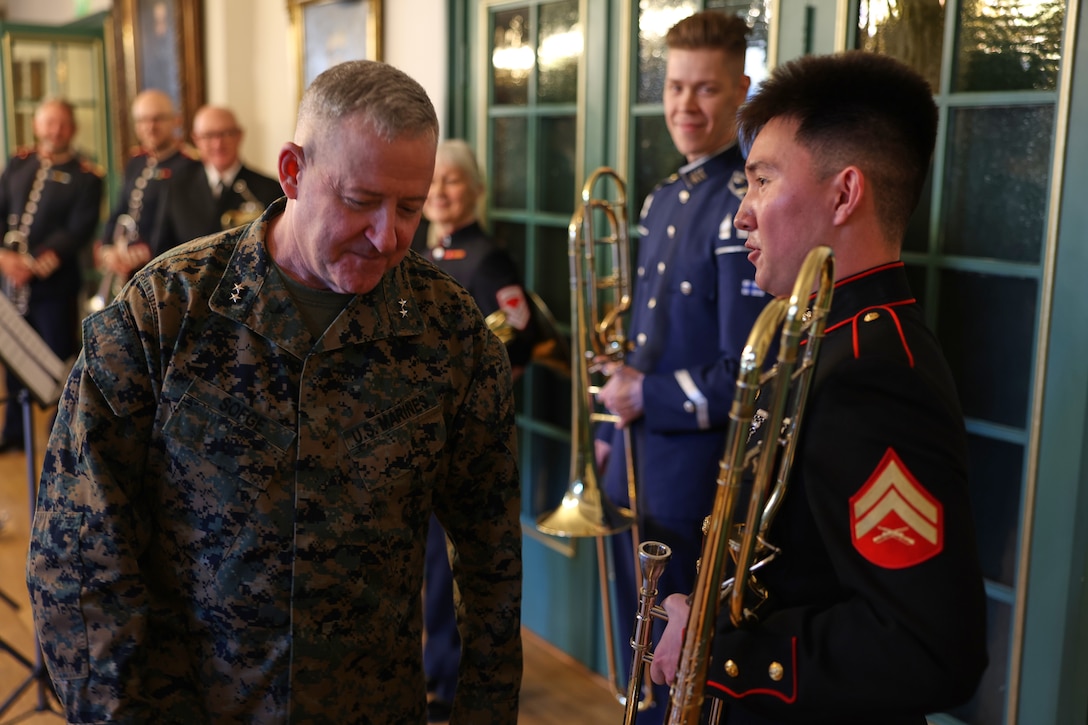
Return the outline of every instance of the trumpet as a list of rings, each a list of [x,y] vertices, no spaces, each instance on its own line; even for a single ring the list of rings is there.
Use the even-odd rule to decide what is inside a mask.
[[[3,293],[12,303],[20,315],[25,316],[29,308],[30,290],[29,284],[18,284],[4,275],[3,280]],[[28,243],[26,234],[19,230],[14,229],[7,232],[3,239],[3,246],[13,252],[33,259],[29,253]]]
[[[129,245],[136,242],[139,237],[137,222],[132,215],[123,213],[118,216],[113,232],[112,242],[115,252],[119,254],[125,254],[128,250]],[[124,281],[113,271],[105,270],[96,293],[88,302],[88,308],[90,312],[96,312],[101,310],[114,299]]]
[[[664,720],[670,725],[700,723],[712,641],[721,605],[728,600],[729,617],[736,627],[758,619],[757,610],[770,596],[753,575],[781,552],[765,537],[785,496],[811,380],[830,307],[834,280],[834,258],[829,247],[817,247],[807,254],[789,297],[774,299],[757,318],[742,353],[712,511],[704,525],[704,542],[675,680]],[[657,571],[648,572],[644,565],[638,617],[668,618],[663,609],[655,605]],[[766,401],[765,437],[749,449],[748,440],[758,395]],[[744,475],[752,472],[752,485],[745,522],[734,525],[734,516]],[[632,681],[639,677],[646,663],[652,662],[647,635],[642,647],[633,647]],[[768,373],[763,373],[765,357],[780,331],[777,363]],[[661,553],[662,543],[646,541],[642,546],[645,559]],[[721,717],[718,700],[710,710],[711,723]],[[727,556],[733,559],[733,576],[725,580]]]
[[[621,686],[617,673],[609,571],[605,538],[630,529],[637,550],[638,544],[636,489],[629,428],[624,428],[629,508],[615,506],[603,494],[598,483],[591,426],[595,422],[616,422],[617,416],[597,410],[596,395],[600,389],[599,383],[610,363],[621,362],[631,347],[623,331],[624,316],[631,307],[630,274],[630,247],[626,224],[627,206],[624,180],[614,171],[603,166],[592,173],[582,188],[581,203],[570,220],[568,229],[572,322],[570,357],[572,408],[571,437],[571,461],[569,486],[559,507],[538,517],[535,527],[543,533],[565,537],[595,537],[609,678],[618,702],[631,707],[630,688]],[[614,188],[614,199],[593,196],[596,185],[610,182]],[[595,216],[602,216],[607,223],[607,232],[598,234],[594,226]],[[654,704],[648,687],[646,696],[634,706],[640,710]]]
[[[264,206],[261,202],[249,189],[244,179],[236,179],[231,187],[232,191],[242,196],[244,201],[238,208],[229,210],[222,214],[220,220],[222,229],[224,230],[247,224],[258,218],[264,210]]]

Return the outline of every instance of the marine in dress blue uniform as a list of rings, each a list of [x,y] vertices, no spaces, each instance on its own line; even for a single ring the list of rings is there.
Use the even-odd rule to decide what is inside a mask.
[[[785,492],[765,537],[780,553],[755,573],[769,595],[750,618],[734,627],[729,611],[718,614],[706,692],[723,700],[726,724],[923,725],[927,714],[947,710],[969,700],[986,668],[986,600],[971,514],[965,427],[952,375],[909,287],[900,256],[903,240],[924,188],[937,136],[938,111],[929,82],[899,60],[877,53],[852,51],[824,56],[806,56],[777,67],[738,113],[738,129],[748,148],[746,170],[750,186],[736,217],[739,228],[746,230],[757,279],[770,293],[788,294],[804,256],[820,245],[833,250],[836,285]],[[670,622],[655,651],[650,673],[658,681],[670,681],[683,654],[678,643],[689,617],[683,593],[663,601]],[[758,409],[750,426],[752,443],[778,436]]]
[[[743,233],[734,226],[734,216],[746,189],[743,157],[736,143],[711,157],[686,165],[647,197],[640,216],[640,241],[629,336],[636,346],[625,363],[643,372],[644,415],[630,426],[635,470],[640,539],[662,541],[673,549],[672,561],[659,582],[659,597],[692,590],[702,540],[701,523],[711,509],[740,353],[751,326],[770,298],[754,284],[754,268],[747,258]],[[629,504],[623,432],[605,424],[597,433],[611,442],[609,462],[604,473],[604,492],[617,505]],[[629,532],[612,538],[618,602],[637,602],[638,581]],[[641,714],[639,723],[661,715],[663,706]],[[654,688],[659,702],[667,698],[667,686]]]
[[[924,725],[925,714],[955,706],[972,690],[985,663],[985,602],[967,491],[966,436],[954,383],[939,346],[909,288],[902,263],[892,263],[837,282],[787,494],[767,536],[783,552],[756,575],[771,594],[758,611],[759,624],[740,632],[722,615],[714,644],[707,693],[728,701],[723,721],[733,725],[768,725],[772,723]],[[946,616],[946,606],[980,613],[966,620]]]
[[[78,308],[82,282],[78,254],[91,240],[98,223],[103,185],[101,170],[77,154],[72,154],[60,163],[49,162],[43,171],[43,159],[32,149],[24,149],[10,159],[0,179],[0,214],[5,220],[7,232],[25,229],[29,254],[37,258],[50,250],[57,255],[60,264],[47,275],[34,277],[29,284],[29,304],[25,318],[60,359],[68,359],[78,351]],[[3,439],[13,445],[21,445],[23,437],[22,410],[12,401],[6,409]],[[7,390],[12,391],[22,387],[9,372],[7,376]]]

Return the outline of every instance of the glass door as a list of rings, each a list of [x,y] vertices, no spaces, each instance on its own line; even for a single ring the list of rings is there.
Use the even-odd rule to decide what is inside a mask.
[[[32,119],[36,108],[44,99],[61,98],[72,104],[76,113],[77,132],[72,143],[85,158],[104,167],[108,165],[110,143],[106,109],[107,99],[103,40],[100,32],[59,34],[42,28],[6,26],[2,37],[4,119],[5,154],[10,157],[18,148],[34,146]]]

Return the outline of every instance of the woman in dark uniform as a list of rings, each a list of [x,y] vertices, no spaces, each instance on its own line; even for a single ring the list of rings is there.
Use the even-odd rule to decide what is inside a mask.
[[[484,229],[480,221],[485,195],[485,185],[471,147],[463,140],[442,141],[437,148],[433,179],[423,212],[430,224],[426,237],[426,250],[418,249],[458,281],[471,293],[491,327],[505,342],[515,381],[530,360],[535,336],[530,303],[513,259]],[[460,656],[460,641],[455,622],[451,572],[447,555],[445,534],[440,524],[432,516],[427,551],[424,612],[426,638],[424,649],[424,667],[428,680],[429,697],[428,720],[435,723],[447,720],[456,685]]]

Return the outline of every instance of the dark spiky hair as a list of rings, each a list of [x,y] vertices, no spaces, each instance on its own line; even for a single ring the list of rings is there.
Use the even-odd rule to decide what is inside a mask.
[[[830,55],[802,57],[777,67],[756,93],[738,112],[738,132],[745,147],[749,148],[761,129],[777,116],[798,122],[796,140],[811,152],[821,174],[827,177],[852,164],[861,169],[871,184],[881,224],[891,240],[900,242],[924,186],[935,143],[938,114],[929,84],[919,73],[892,57],[863,51],[851,51]]]

